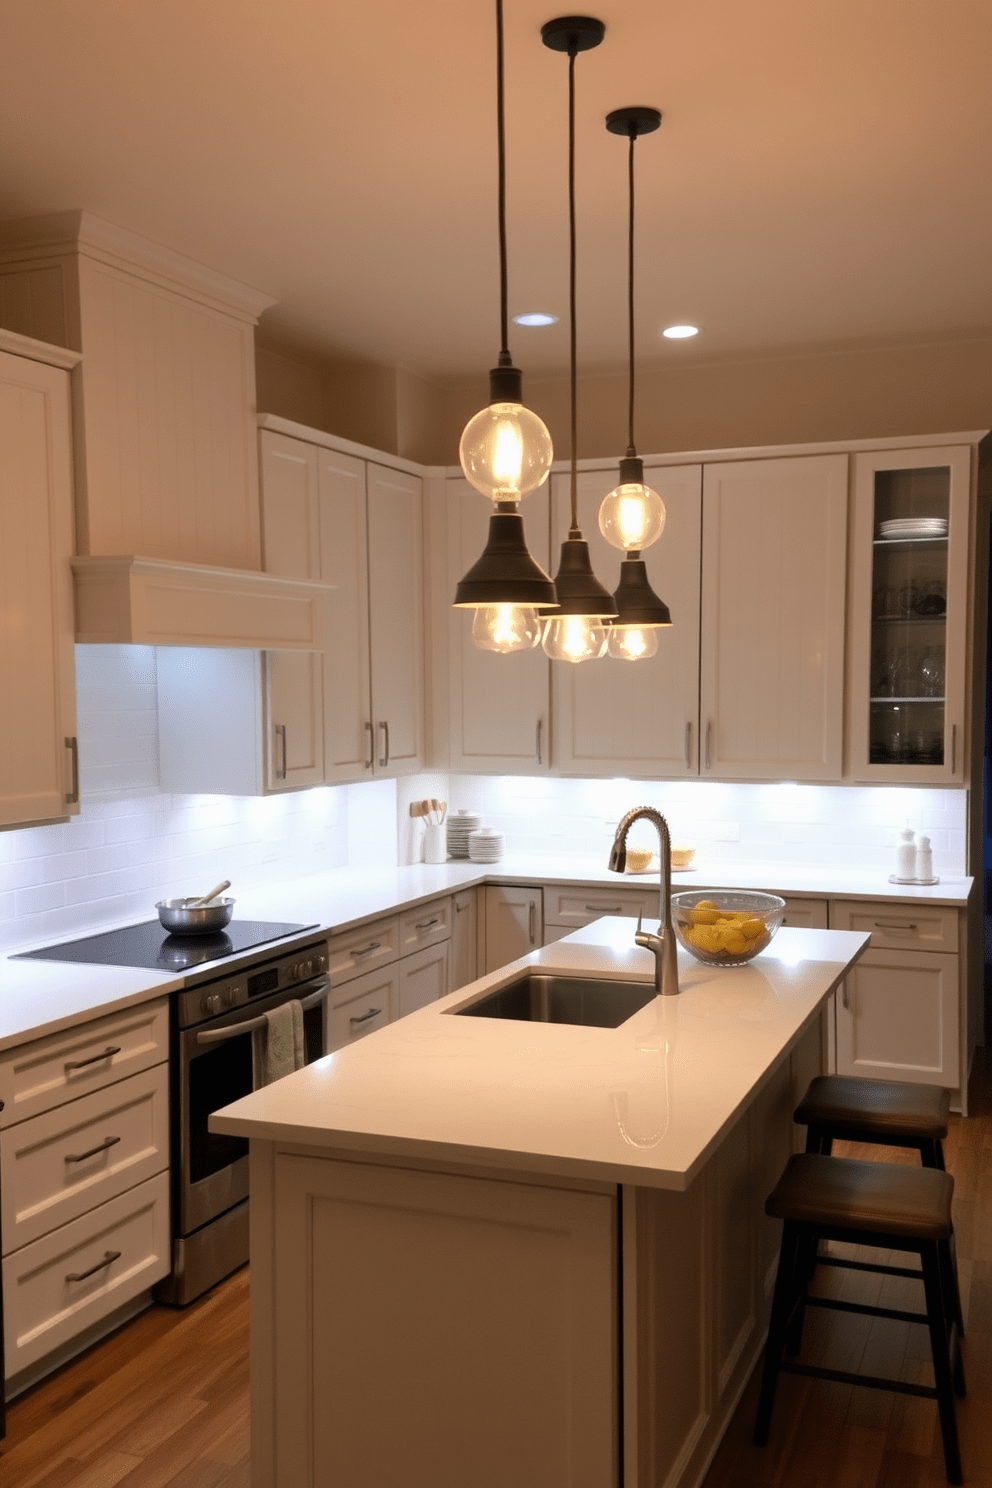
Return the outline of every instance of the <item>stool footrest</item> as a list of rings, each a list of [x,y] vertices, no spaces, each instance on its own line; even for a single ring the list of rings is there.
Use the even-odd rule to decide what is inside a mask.
[[[883,1389],[896,1393],[903,1393],[930,1399],[937,1399],[936,1387],[832,1369],[824,1367],[794,1363],[784,1359],[779,1366],[779,1371],[836,1382],[845,1383]]]
[[[898,1276],[922,1281],[924,1275],[920,1269],[868,1263],[840,1257],[818,1254],[816,1258],[816,1264],[866,1272]]]
[[[929,1321],[927,1313],[912,1312],[845,1301],[838,1299],[806,1295],[803,1300],[806,1306],[815,1307],[895,1320],[927,1324]]]

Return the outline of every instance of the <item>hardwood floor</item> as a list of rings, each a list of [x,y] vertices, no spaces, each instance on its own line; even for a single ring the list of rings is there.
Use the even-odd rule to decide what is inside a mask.
[[[9,1405],[7,1439],[0,1447],[0,1485],[11,1488],[249,1488],[248,1358],[249,1274],[247,1267],[185,1311],[155,1307]],[[753,1377],[704,1482],[704,1488],[922,1488],[946,1483],[935,1405],[910,1397],[786,1376],[780,1382],[769,1447],[755,1449],[750,1442],[758,1382]],[[969,1396],[957,1405],[965,1479],[970,1488],[992,1488],[992,1065],[991,1061],[976,1068],[972,1083],[973,1117],[953,1120],[945,1154],[956,1184],[954,1210],[967,1335],[964,1344]],[[925,1329],[913,1325],[816,1311],[810,1315],[804,1352],[832,1365],[926,1381],[930,1377]],[[921,1305],[915,1283],[835,1272],[830,1283],[858,1301],[884,1294],[888,1305],[915,1309]],[[880,1149],[846,1148],[850,1156],[881,1157]],[[886,1160],[913,1160],[909,1154],[886,1149]]]

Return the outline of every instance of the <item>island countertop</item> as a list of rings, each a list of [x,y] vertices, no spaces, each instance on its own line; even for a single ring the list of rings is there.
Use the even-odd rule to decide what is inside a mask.
[[[635,921],[613,917],[598,921],[217,1112],[210,1119],[211,1130],[383,1161],[417,1159],[679,1190],[687,1188],[731,1125],[817,1016],[824,1002],[869,944],[865,933],[784,928],[755,960],[741,968],[709,968],[679,949],[680,995],[654,999],[615,1030],[457,1015],[457,1010],[531,969],[641,981],[653,980],[653,956],[633,944]]]

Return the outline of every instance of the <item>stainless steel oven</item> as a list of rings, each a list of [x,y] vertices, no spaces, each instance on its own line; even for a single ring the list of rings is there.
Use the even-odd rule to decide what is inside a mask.
[[[326,1049],[327,945],[321,939],[184,990],[174,997],[172,1055],[173,1271],[156,1289],[157,1300],[185,1306],[248,1259],[248,1142],[208,1131],[211,1113],[253,1090],[253,1032],[265,1025],[265,1013],[290,999],[299,999],[303,1008],[305,1063],[318,1059]]]

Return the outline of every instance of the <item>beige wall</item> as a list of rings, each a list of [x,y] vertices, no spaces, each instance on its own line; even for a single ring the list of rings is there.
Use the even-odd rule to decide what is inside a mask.
[[[635,439],[641,454],[963,431],[992,428],[992,331],[952,341],[711,362],[687,359],[678,366],[638,367]],[[360,362],[303,362],[291,350],[257,347],[259,408],[425,463],[455,464],[460,430],[487,398],[486,372],[442,386],[400,370]],[[625,372],[579,376],[579,457],[618,457],[626,447],[627,393]],[[525,398],[550,426],[558,457],[568,456],[568,378],[525,375]]]

